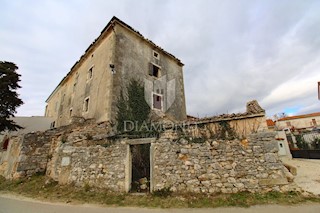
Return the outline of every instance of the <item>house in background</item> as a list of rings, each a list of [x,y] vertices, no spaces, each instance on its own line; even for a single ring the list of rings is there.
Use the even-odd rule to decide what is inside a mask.
[[[0,137],[0,152],[3,151],[7,150],[8,147],[10,142],[10,138],[13,137],[33,132],[42,131],[44,131],[50,129],[50,126],[53,121],[53,119],[48,117],[38,116],[32,116],[30,117],[13,117],[12,119],[15,123],[23,128],[16,131],[6,132],[1,132]]]
[[[275,122],[271,119],[266,119],[267,126],[268,130],[273,131],[275,130]]]
[[[110,121],[115,121],[117,110],[117,102],[121,93],[127,86],[132,78],[141,82],[141,83],[148,82],[149,92],[145,91],[146,101],[153,110],[174,120],[181,121],[187,119],[186,112],[183,77],[183,65],[181,61],[155,44],[151,41],[145,38],[138,32],[114,16],[102,31],[99,37],[89,46],[85,52],[46,100],[47,104],[45,112],[45,116],[54,118],[52,126],[57,127],[67,125],[72,122],[72,117],[82,117],[86,119],[94,118],[97,122]]]
[[[282,118],[277,121],[276,120],[276,125],[277,129],[281,130],[287,128],[293,128],[297,130],[311,130],[316,127],[320,125],[320,112],[315,112],[317,113],[306,114],[302,115],[292,116]]]

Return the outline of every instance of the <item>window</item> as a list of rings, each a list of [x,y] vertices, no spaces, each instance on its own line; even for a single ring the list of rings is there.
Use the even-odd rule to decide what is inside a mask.
[[[289,128],[291,126],[291,122],[286,122],[286,124]]]
[[[72,117],[73,110],[72,107],[69,111],[69,116]]]
[[[83,107],[84,112],[88,112],[89,110],[89,105],[90,99],[88,98],[87,97],[84,101],[84,109]]]
[[[73,92],[75,92],[78,81],[79,77],[79,74],[77,73],[75,78],[73,88]]]
[[[156,109],[162,110],[162,96],[155,94],[153,94],[153,108]]]
[[[153,57],[157,59],[160,59],[160,56],[158,52],[154,51],[153,52]]]
[[[317,124],[316,119],[312,119],[312,122],[313,126],[317,126]]]
[[[57,112],[58,106],[58,102],[55,102],[55,112]]]
[[[153,64],[151,64],[151,69],[149,75],[159,78],[157,77],[160,77],[160,67],[157,66]]]
[[[88,80],[92,79],[93,75],[93,70],[94,66],[92,66],[88,71],[87,76],[87,80]]]
[[[9,143],[9,138],[8,138],[4,141],[3,146],[3,150],[7,150]]]
[[[55,128],[55,121],[53,121],[50,126],[50,128]]]

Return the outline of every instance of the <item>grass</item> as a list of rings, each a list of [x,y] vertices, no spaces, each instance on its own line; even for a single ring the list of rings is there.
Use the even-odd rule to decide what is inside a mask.
[[[4,192],[8,192],[47,201],[74,203],[85,203],[102,204],[116,206],[158,207],[163,208],[201,208],[224,207],[230,206],[247,207],[254,205],[265,204],[297,204],[310,201],[313,202],[320,202],[320,197],[318,196],[305,197],[299,193],[295,192],[282,193],[276,192],[262,193],[264,194],[243,192],[232,194],[218,194],[214,195],[196,194],[172,194],[165,191],[159,191],[153,194],[148,194],[140,196],[129,194],[114,193],[104,189],[94,188],[87,185],[83,188],[70,185],[58,185],[58,183],[53,181],[47,181],[48,179],[42,175],[36,175],[30,178],[10,181],[5,179],[0,176],[0,191]]]

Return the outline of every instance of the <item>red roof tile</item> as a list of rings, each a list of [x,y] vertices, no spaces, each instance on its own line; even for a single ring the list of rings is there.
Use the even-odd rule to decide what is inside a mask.
[[[320,116],[320,112],[316,112],[318,113],[304,114],[305,115],[290,116],[279,119],[278,121],[281,121],[290,120],[303,118],[314,117]]]
[[[274,127],[275,125],[274,121],[271,119],[267,119],[266,122],[267,122],[267,126],[270,127]]]

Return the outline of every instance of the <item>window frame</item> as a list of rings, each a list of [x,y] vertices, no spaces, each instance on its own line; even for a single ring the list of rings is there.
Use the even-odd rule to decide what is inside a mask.
[[[158,52],[154,50],[153,50],[152,54],[155,59],[160,60],[160,56],[159,52]],[[155,55],[156,53],[156,57]]]
[[[85,98],[83,102],[83,111],[84,113],[88,113],[90,109],[90,96],[89,96]]]
[[[150,65],[149,76],[153,77],[154,78],[160,78],[161,76],[161,66],[160,66],[156,64],[151,62]],[[154,67],[157,67],[158,68],[157,72],[158,74],[156,77],[154,74]]]
[[[163,111],[164,107],[164,102],[163,95],[158,93],[152,92],[151,96],[152,110],[156,110]],[[160,103],[161,101],[161,109],[157,108],[154,107],[154,96],[157,96],[161,98]]]
[[[94,67],[96,66],[92,65],[87,71],[87,82],[91,81],[93,79],[94,73]]]

